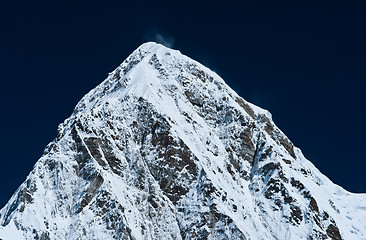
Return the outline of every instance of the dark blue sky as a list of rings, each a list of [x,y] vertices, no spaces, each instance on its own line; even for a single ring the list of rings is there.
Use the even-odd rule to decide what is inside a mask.
[[[87,2],[75,1],[71,3],[50,1],[46,2],[16,1],[0,6],[0,66],[1,92],[0,96],[1,112],[0,125],[1,129],[0,208],[4,205],[16,189],[24,180],[42,153],[45,146],[55,137],[57,125],[70,115],[77,102],[90,90],[98,84],[136,48],[145,41],[154,40],[158,34],[174,42],[174,48],[206,65],[223,77],[225,81],[245,99],[270,111],[275,122],[318,168],[334,182],[353,192],[366,192],[365,175],[366,164],[364,150],[366,131],[365,119],[366,41],[366,5],[310,5],[236,4],[228,2],[202,4],[198,2],[158,2],[127,4],[123,0],[118,3]]]

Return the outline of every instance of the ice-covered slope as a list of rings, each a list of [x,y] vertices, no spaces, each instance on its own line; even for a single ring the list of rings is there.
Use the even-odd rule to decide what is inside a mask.
[[[349,193],[333,183],[316,169],[275,125],[269,112],[247,102],[236,94],[219,76],[207,68],[177,51],[152,42],[142,45],[136,50],[98,86],[90,92],[79,102],[71,116],[60,125],[56,139],[47,146],[43,155],[35,165],[33,170],[0,213],[0,238],[5,240],[12,239],[276,239],[366,239],[366,195]]]

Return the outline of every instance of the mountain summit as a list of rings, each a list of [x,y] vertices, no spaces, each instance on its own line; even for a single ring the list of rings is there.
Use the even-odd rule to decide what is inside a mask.
[[[77,105],[71,116],[59,125],[56,138],[49,144],[29,175],[0,212],[0,239],[99,239],[327,239],[366,239],[366,195],[350,193],[334,184],[311,164],[274,123],[269,112],[249,103],[240,97],[216,74],[199,63],[176,51],[155,43],[150,42],[142,45],[136,50],[98,86],[87,94]]]

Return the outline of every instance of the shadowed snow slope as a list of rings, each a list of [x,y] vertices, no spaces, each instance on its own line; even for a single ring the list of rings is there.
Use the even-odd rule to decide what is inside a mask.
[[[247,102],[236,94],[219,76],[199,63],[176,51],[150,41],[137,49],[98,86],[87,94],[77,105],[72,115],[59,126],[57,136],[46,148],[43,155],[27,178],[0,212],[0,239],[13,239],[240,239],[366,239],[366,195],[350,193],[334,184],[311,164],[274,123],[269,112]]]

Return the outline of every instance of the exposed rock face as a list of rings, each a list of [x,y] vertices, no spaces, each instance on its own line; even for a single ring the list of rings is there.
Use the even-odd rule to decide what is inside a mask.
[[[270,113],[247,102],[230,89],[220,77],[202,65],[175,51],[154,43],[146,43],[133,52],[107,79],[83,98],[76,107],[72,115],[59,126],[56,139],[47,146],[44,153],[28,177],[0,213],[0,238],[5,239],[340,239],[366,239],[366,195],[352,194],[333,184],[310,163],[272,121]]]

